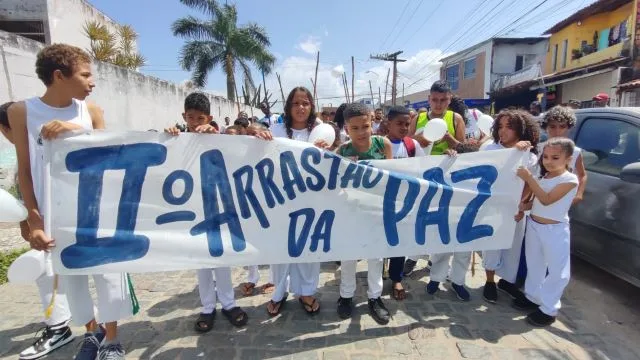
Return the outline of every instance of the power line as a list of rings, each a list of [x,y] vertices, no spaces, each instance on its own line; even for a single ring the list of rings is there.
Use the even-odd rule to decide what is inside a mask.
[[[441,1],[433,12],[431,12],[429,16],[420,26],[410,37],[410,38],[405,41],[402,46],[399,46],[399,48],[403,48],[416,35],[424,26],[431,18],[434,14],[436,14],[439,9],[445,1],[446,0],[441,0]]]
[[[399,22],[402,18],[407,8],[410,3],[410,0],[407,0],[407,1],[400,15],[393,26],[392,25],[391,31],[388,32],[386,37],[382,43],[380,47],[380,51],[383,49],[385,44],[391,35],[393,33]]]
[[[404,25],[400,31],[399,31],[394,39],[388,47],[391,47],[393,44],[408,25],[418,11],[419,8],[421,7],[424,0],[421,0],[417,7],[415,8],[411,14],[410,18],[404,23]]]

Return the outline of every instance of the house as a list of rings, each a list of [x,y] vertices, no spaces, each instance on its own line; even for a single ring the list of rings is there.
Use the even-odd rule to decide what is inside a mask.
[[[11,33],[37,41],[46,45],[57,43],[65,43],[85,49],[90,49],[90,39],[85,35],[84,27],[87,22],[96,21],[105,25],[112,34],[117,32],[118,24],[85,0],[1,0],[0,5],[0,31]]]
[[[581,101],[583,107],[590,107],[595,94],[603,92],[609,94],[612,107],[621,104],[616,92],[617,86],[622,82],[631,81],[631,39],[635,31],[633,12],[634,0],[600,0],[582,9],[550,28],[544,34],[551,35],[543,75],[531,89],[545,94],[546,107],[567,102],[572,99]]]

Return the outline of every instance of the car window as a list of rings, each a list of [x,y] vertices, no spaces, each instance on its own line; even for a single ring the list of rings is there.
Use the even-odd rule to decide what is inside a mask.
[[[639,139],[640,127],[623,121],[610,118],[591,117],[586,119],[580,128],[576,140],[576,145],[582,149],[582,154],[586,169],[589,170],[613,176],[619,176],[621,169],[628,164],[640,161],[640,147]]]

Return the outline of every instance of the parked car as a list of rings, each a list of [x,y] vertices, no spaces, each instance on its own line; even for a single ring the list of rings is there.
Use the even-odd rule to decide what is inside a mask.
[[[572,138],[582,150],[582,156],[588,176],[587,184],[583,200],[571,210],[571,231],[572,253],[612,274],[640,287],[640,108],[590,108],[576,111],[578,121],[571,133]]]

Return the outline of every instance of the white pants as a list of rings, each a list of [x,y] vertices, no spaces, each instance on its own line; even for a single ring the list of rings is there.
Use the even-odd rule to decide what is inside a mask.
[[[53,309],[49,318],[44,320],[46,325],[50,326],[69,321],[71,319],[71,315],[67,298],[62,282],[59,275],[58,288],[54,303]],[[54,275],[49,276],[45,273],[36,280],[42,304],[43,312],[48,308],[53,294],[54,282]]]
[[[248,270],[247,278],[247,282],[255,284],[259,284],[258,283],[260,279],[259,266],[255,265],[251,266],[244,267]],[[270,266],[269,273],[269,283],[273,283],[273,273],[271,268]]]
[[[236,306],[231,276],[231,270],[228,266],[223,268],[207,269],[199,269],[197,272],[198,282],[198,286],[202,307],[202,313],[206,314],[210,314],[214,312],[219,299],[223,309],[228,310]],[[213,276],[215,271],[215,281]]]
[[[511,283],[515,283],[516,281],[519,268],[522,246],[526,225],[525,219],[524,219],[516,223],[514,238],[511,247],[507,249],[497,250],[487,250],[482,252],[483,260],[483,265],[486,270],[493,271],[501,278]]]
[[[368,284],[367,295],[368,299],[376,299],[381,296],[383,287],[382,270],[383,272],[383,259],[367,259],[368,270],[367,279]],[[341,261],[341,265],[340,296],[343,298],[351,298],[354,296],[356,288],[356,271],[357,261],[353,260],[349,260],[347,261]]]
[[[87,275],[67,275],[58,277],[62,280],[69,304],[74,323],[80,325],[84,325],[95,318],[98,323],[107,323],[122,320],[132,315],[132,305],[128,282],[126,273],[117,273],[115,274],[100,274],[92,275],[95,284],[97,299],[97,314],[95,314],[94,307],[94,303],[89,290],[89,280]]]
[[[295,264],[274,264],[270,266],[275,288],[271,298],[275,302],[282,300],[289,287],[289,292],[294,293],[300,296],[312,296],[316,293],[319,281],[320,269],[320,263],[299,263]]]
[[[472,252],[457,252],[451,253],[432,254],[430,258],[432,262],[430,274],[430,281],[444,282],[451,268],[450,278],[453,283],[459,285],[464,285],[467,271],[468,270]],[[450,267],[450,261],[452,257],[453,260]]]
[[[528,269],[527,277],[525,283],[525,293],[528,299],[539,305],[542,312],[550,316],[556,316],[561,306],[561,297],[570,279],[570,227],[568,223],[550,224],[540,224],[528,218],[525,247]]]

